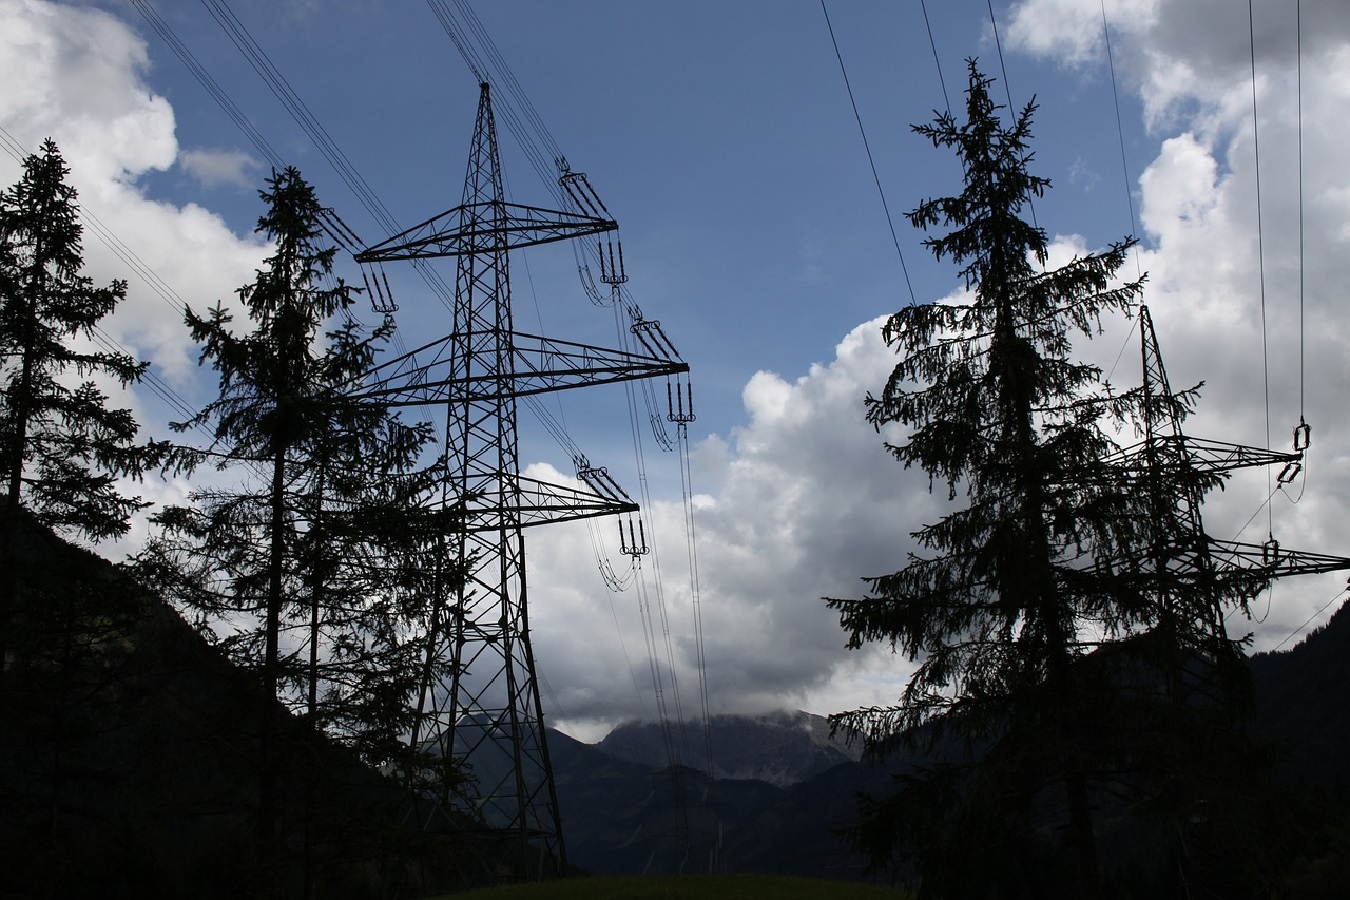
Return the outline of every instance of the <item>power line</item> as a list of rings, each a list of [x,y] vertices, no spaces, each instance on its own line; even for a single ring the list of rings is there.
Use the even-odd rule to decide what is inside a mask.
[[[132,0],[132,3],[151,27],[170,48],[227,115],[275,170],[284,168],[283,160],[204,67],[170,27],[158,14],[149,0]]]
[[[250,64],[366,208],[389,231],[398,231],[398,226],[325,129],[224,0],[202,0],[211,15]],[[471,45],[456,36],[457,20],[446,4],[431,2],[431,6],[475,75],[482,79],[490,64],[499,74],[500,79],[527,114],[527,118],[544,137],[545,146],[560,166],[564,165],[560,153],[480,23],[465,3],[457,3],[462,17],[487,50],[487,63]],[[193,73],[236,123],[275,164],[281,163],[225,92],[219,88],[181,40],[156,16],[152,23]],[[550,190],[559,197],[557,180],[548,176],[548,164],[509,106],[503,117]],[[562,428],[532,396],[527,401],[556,440],[576,458],[581,454]],[[673,673],[674,665],[668,617],[658,574],[657,595],[667,658]],[[430,269],[418,268],[446,307],[452,306],[451,292]],[[154,14],[147,0],[136,0],[137,6],[148,19]],[[635,304],[627,303],[624,309],[638,321],[642,318]],[[654,405],[649,387],[644,384],[644,394],[649,406]],[[659,417],[650,416],[659,425]]]
[[[1128,165],[1115,67],[1105,7],[1105,0],[1101,0],[1102,28],[1105,47],[1108,61],[1121,158],[1123,180],[1130,216],[1131,236],[1138,236],[1138,226],[1133,200],[1132,185]],[[1137,244],[1133,252],[1138,278],[1143,277]]]
[[[1276,652],[1292,639],[1302,633],[1313,621],[1319,617],[1335,602],[1347,594],[1347,589],[1342,589],[1314,613],[1301,625],[1292,631],[1277,645],[1269,652]]]
[[[1009,116],[1015,114],[1010,90],[1010,82],[1008,78],[1004,57],[1001,44],[1001,39],[994,11],[992,5],[992,0],[987,0],[987,7],[995,40],[996,48],[1008,103]]]
[[[829,35],[841,70],[852,109],[859,128],[868,161],[881,202],[891,237],[899,259],[911,303],[915,303],[916,299],[908,271],[896,232],[884,191],[881,186],[875,163],[851,86],[845,65],[841,55],[826,5],[825,0],[820,0]]]
[[[1261,331],[1263,363],[1263,376],[1266,449],[1271,447],[1271,411],[1269,373],[1269,345],[1267,321],[1266,283],[1264,261],[1263,219],[1261,188],[1261,173],[1259,143],[1259,121],[1257,105],[1257,86],[1253,0],[1248,0],[1249,43],[1251,67],[1250,73],[1253,125],[1254,174],[1255,188]],[[1273,507],[1268,506],[1268,531],[1273,537]],[[1271,485],[1271,473],[1267,471],[1268,489]]]
[[[1297,79],[1298,195],[1299,291],[1299,405],[1300,427],[1305,427],[1305,239],[1304,159],[1303,126],[1301,0],[1296,0],[1296,75]]]
[[[484,85],[494,81],[504,88],[510,102],[498,105],[501,116],[542,181],[565,207],[612,218],[583,173],[574,172],[488,33],[465,0],[455,0],[456,13],[444,0],[428,0],[429,6],[478,81]],[[669,675],[670,694],[680,738],[684,742],[685,728],[671,628],[657,546],[638,410],[638,396],[631,381],[625,387],[639,488],[638,535],[634,535],[629,519],[629,547],[624,547],[622,522],[620,550],[631,557],[630,576],[637,592],[662,736],[671,765],[680,764],[680,754],[671,725],[664,680],[657,661],[663,648]],[[636,340],[656,356],[678,359],[678,353],[655,321],[647,320],[627,289],[620,244],[596,241],[576,251],[580,281],[589,298],[598,306],[612,306],[620,346],[627,352]],[[694,613],[703,733],[708,752],[708,774],[712,775],[711,733],[700,611],[696,602]],[[643,381],[640,394],[655,438],[663,451],[680,449],[680,442],[667,434],[653,386]],[[592,539],[601,573],[610,589],[621,586],[593,533]],[[606,299],[593,282],[585,255],[587,250],[599,265],[602,281],[611,287]],[[685,491],[686,540],[694,541],[692,501]],[[666,418],[683,423],[693,420],[692,405],[687,415],[672,408]],[[687,383],[677,384],[680,400],[693,404]],[[651,555],[652,584],[647,583],[642,556]],[[692,594],[698,596],[696,567],[691,569]],[[535,142],[537,136],[551,159],[553,170]],[[683,796],[677,786],[682,822],[684,818]]]
[[[921,0],[921,7],[929,41],[943,96],[946,113],[950,116],[951,112],[951,107],[946,85],[926,6],[926,0]]]
[[[1000,34],[991,0],[987,0],[987,7],[992,28],[1001,72],[1005,89],[1009,119],[1014,123],[1016,122],[1016,115],[1011,94],[1010,85],[1003,53]],[[1039,229],[1034,200],[1028,198],[1028,207],[1032,215],[1033,225]]]

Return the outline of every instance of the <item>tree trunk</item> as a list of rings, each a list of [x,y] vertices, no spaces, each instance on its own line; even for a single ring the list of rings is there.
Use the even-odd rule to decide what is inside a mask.
[[[285,448],[274,453],[270,500],[271,524],[269,555],[269,579],[266,607],[263,707],[261,711],[262,738],[258,830],[258,856],[265,889],[269,889],[276,875],[278,804],[278,745],[279,625],[282,596],[285,543],[283,536],[285,521]]]
[[[1024,527],[1029,544],[1026,564],[1032,568],[1025,608],[1042,618],[1048,657],[1046,676],[1051,721],[1056,734],[1069,817],[1067,841],[1075,857],[1076,896],[1082,900],[1095,900],[1101,896],[1100,874],[1096,850],[1094,821],[1083,764],[1080,737],[1080,710],[1069,648],[1071,638],[1061,617],[1062,599],[1058,594],[1054,570],[1054,550],[1046,530],[1045,474],[1039,460],[1041,449],[1033,424],[1034,405],[1028,376],[1017,367],[1022,361],[1015,356],[1000,372],[1000,405],[1007,414],[1013,453],[1016,457]],[[1006,293],[1000,299],[997,325],[990,358],[999,360],[999,343],[1005,352],[1023,352],[1013,321],[1012,300]],[[1008,276],[1000,271],[996,284],[1008,285]]]
[[[24,465],[24,447],[26,443],[30,412],[34,362],[31,351],[25,350],[13,413],[13,434],[4,450],[7,456],[8,478],[0,531],[0,579],[0,710],[3,710],[4,682],[14,611],[18,598],[17,546],[22,504],[22,480]],[[34,294],[27,297],[31,304],[25,311],[23,346],[29,348],[33,343],[36,312]]]

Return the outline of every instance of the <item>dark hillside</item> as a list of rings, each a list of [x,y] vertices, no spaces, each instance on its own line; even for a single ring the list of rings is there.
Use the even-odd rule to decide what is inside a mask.
[[[260,684],[233,666],[174,612],[105,561],[33,527],[24,534],[22,556],[28,569],[6,667],[0,739],[0,897],[240,897],[251,884],[259,747]],[[402,896],[490,881],[496,854],[446,846],[451,837],[420,836],[402,825],[410,808],[406,794],[396,785],[287,714],[282,731],[283,870],[265,881],[299,897],[307,855],[314,887],[325,897]]]
[[[259,686],[252,676],[233,667],[174,612],[106,561],[32,528],[23,543],[27,582],[6,667],[0,746],[0,897],[239,897],[250,880],[257,778]],[[865,878],[861,859],[840,836],[857,819],[859,791],[889,794],[891,766],[851,761],[800,713],[776,716],[724,718],[713,731],[719,771],[759,773],[760,778],[708,778],[701,772],[615,756],[616,740],[593,747],[551,732],[550,745],[570,862],[595,874],[749,872],[845,879]],[[301,893],[307,808],[317,897],[408,896],[490,881],[512,868],[510,860],[447,826],[439,836],[407,828],[411,803],[399,787],[287,715],[284,731],[284,853],[290,866],[275,880],[289,896]],[[1307,787],[1285,818],[1308,834],[1307,850],[1289,882],[1317,895],[1317,885],[1336,884],[1350,854],[1336,805],[1350,787],[1344,762],[1350,750],[1350,613],[1344,607],[1292,651],[1253,657],[1258,706],[1254,732],[1277,743],[1279,769]],[[651,735],[635,726],[626,735],[639,753]]]
[[[624,725],[614,732],[625,752],[653,757],[647,763],[615,755],[615,740],[587,746],[555,731],[549,736],[570,861],[585,871],[606,875],[747,872],[843,879],[862,878],[862,859],[841,837],[841,830],[856,822],[858,790],[884,791],[890,779],[883,767],[853,761],[838,747],[814,745],[825,740],[806,713],[781,713],[764,716],[715,716],[714,749],[734,734],[742,743],[727,765],[777,778],[792,772],[791,781],[782,785],[754,778],[708,778],[704,773],[683,767],[671,770],[658,762],[665,753],[655,725]]]
[[[717,759],[717,772],[729,767],[760,773],[765,780],[719,778],[710,782],[700,773],[682,769],[680,780],[684,810],[674,802],[674,781],[661,762],[665,753],[657,725],[626,724],[597,745],[584,745],[556,732],[550,738],[570,858],[582,868],[600,875],[718,871],[786,874],[849,880],[867,878],[861,858],[842,837],[842,831],[857,821],[859,792],[885,797],[893,789],[891,772],[906,771],[914,760],[899,756],[885,765],[847,760],[823,767],[812,754],[843,752],[815,736],[802,714],[783,713],[759,717],[715,717],[714,748],[735,744],[727,762]],[[1337,896],[1319,892],[1319,885],[1335,884],[1349,846],[1338,834],[1336,802],[1350,787],[1345,762],[1350,753],[1350,610],[1344,608],[1291,652],[1257,655],[1250,660],[1257,696],[1254,734],[1276,746],[1276,771],[1306,784],[1310,790],[1260,795],[1262,807],[1275,812],[1261,824],[1274,866],[1294,866],[1280,878],[1313,896]],[[1159,851],[1156,837],[1146,840],[1138,827],[1113,826],[1110,855],[1116,862],[1152,859]],[[1201,865],[1207,828],[1197,823],[1190,837],[1195,865]],[[1220,876],[1195,870],[1211,886],[1222,883]],[[1287,845],[1307,841],[1304,859]]]
[[[1274,838],[1287,831],[1300,848],[1287,877],[1288,896],[1313,897],[1345,897],[1350,878],[1350,758],[1350,604],[1343,604],[1330,619],[1288,652],[1257,654],[1249,661],[1256,683],[1256,714],[1253,732],[1273,747],[1275,770],[1286,787],[1284,799],[1277,811],[1283,821],[1268,825]]]
[[[1250,661],[1257,689],[1256,735],[1276,746],[1278,768],[1296,779],[1331,786],[1350,787],[1350,714],[1350,604],[1343,604],[1326,624],[1311,633],[1293,649],[1285,652],[1257,654]]]
[[[759,781],[709,781],[704,774],[687,768],[659,768],[611,756],[594,745],[583,744],[561,733],[550,731],[549,742],[570,863],[588,873],[614,875],[706,873],[725,869],[719,848],[752,822],[761,809],[783,801],[783,790]],[[738,865],[729,870],[750,871]]]

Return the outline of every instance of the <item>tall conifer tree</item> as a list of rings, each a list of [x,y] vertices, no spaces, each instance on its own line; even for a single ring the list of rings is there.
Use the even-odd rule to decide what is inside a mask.
[[[1047,271],[1047,234],[1027,218],[1049,181],[1030,172],[1032,103],[1006,125],[989,95],[989,82],[970,62],[965,123],[947,114],[915,131],[961,159],[965,187],[959,195],[925,200],[909,217],[916,227],[951,229],[925,242],[937,257],[960,265],[969,300],[909,306],[888,319],[883,335],[902,357],[879,396],[867,397],[867,418],[879,429],[896,423],[909,430],[905,441],[887,446],[896,459],[947,485],[953,510],[914,534],[921,549],[899,573],[869,579],[873,595],[863,600],[831,600],[854,646],[880,639],[919,663],[897,707],[842,713],[835,723],[883,748],[903,734],[960,735],[977,767],[938,766],[904,795],[911,808],[877,804],[863,832],[882,854],[894,848],[901,818],[914,827],[921,797],[940,811],[913,845],[928,895],[982,895],[989,878],[1016,873],[1035,832],[1037,810],[1066,810],[1048,831],[1062,834],[1075,871],[1071,889],[1084,898],[1100,891],[1090,776],[1103,686],[1082,660],[1102,636],[1123,634],[1149,620],[1145,600],[1099,564],[1130,556],[1147,526],[1143,494],[1115,479],[1107,462],[1117,451],[1114,426],[1130,419],[1134,397],[1111,394],[1098,367],[1071,359],[1071,335],[1091,337],[1105,314],[1131,311],[1142,284],[1114,280],[1132,243],[1126,240]]]
[[[253,282],[237,291],[253,325],[248,333],[236,334],[230,313],[219,303],[204,318],[189,310],[186,323],[219,377],[219,396],[179,429],[208,426],[215,443],[200,454],[248,481],[243,488],[202,488],[192,493],[192,506],[167,508],[156,516],[163,534],[142,558],[143,570],[217,633],[232,658],[262,674],[263,692],[258,847],[264,874],[274,870],[279,836],[279,700],[354,744],[373,763],[386,763],[406,725],[417,628],[405,563],[429,538],[418,514],[430,477],[417,466],[430,434],[425,426],[405,426],[384,406],[355,396],[388,328],[367,334],[348,315],[357,292],[331,272],[336,249],[324,240],[321,209],[313,190],[293,167],[273,174],[261,196],[267,207],[257,226],[275,244]],[[360,710],[347,703],[368,690]]]
[[[69,762],[67,751],[89,737],[68,724],[108,699],[104,688],[118,677],[106,648],[124,640],[142,610],[138,593],[127,583],[88,563],[96,557],[74,552],[46,534],[49,529],[65,539],[94,542],[128,533],[131,516],[148,504],[122,491],[120,479],[137,479],[169,458],[167,443],[137,443],[138,426],[130,410],[110,408],[104,387],[135,385],[148,367],[126,354],[97,349],[99,323],[125,298],[126,284],[118,280],[99,288],[83,273],[82,231],[75,188],[67,182],[68,170],[55,143],[47,139],[37,153],[24,159],[21,180],[0,194],[0,473],[4,486],[0,506],[0,756],[5,762],[0,777],[0,814],[11,828],[6,860],[20,885],[37,873],[48,893],[60,882],[67,822],[78,821],[89,775]]]
[[[49,138],[38,153],[24,159],[22,180],[0,194],[0,469],[5,482],[0,527],[0,676],[7,653],[15,650],[11,637],[16,598],[36,585],[21,585],[23,573],[16,547],[25,517],[68,536],[97,541],[127,533],[132,515],[149,504],[119,490],[119,478],[139,478],[166,457],[166,443],[137,444],[138,425],[129,409],[111,409],[98,381],[128,386],[139,381],[148,366],[125,354],[92,348],[99,322],[125,298],[126,283],[118,280],[99,288],[83,273],[82,228],[78,218],[77,191],[66,180],[69,171],[56,145]]]

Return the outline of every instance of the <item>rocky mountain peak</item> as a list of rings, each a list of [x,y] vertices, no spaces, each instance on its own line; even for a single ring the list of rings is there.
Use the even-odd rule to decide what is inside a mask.
[[[712,747],[712,776],[717,779],[758,780],[782,787],[802,782],[843,762],[857,761],[862,748],[829,738],[829,723],[824,717],[801,711],[775,711],[756,715],[726,714],[711,717],[706,739],[701,723],[689,722],[664,728],[656,722],[627,722],[620,725],[595,746],[612,756],[661,769],[674,763],[707,772],[708,744]]]

